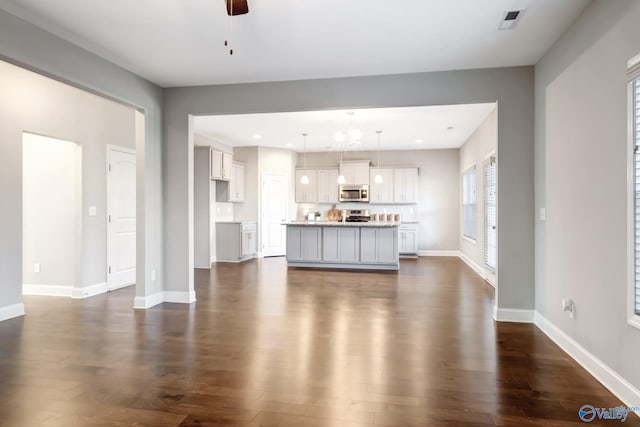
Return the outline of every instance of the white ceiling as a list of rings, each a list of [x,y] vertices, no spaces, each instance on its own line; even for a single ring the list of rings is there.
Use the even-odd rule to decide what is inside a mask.
[[[341,149],[348,151],[377,149],[377,130],[382,130],[380,141],[381,150],[460,148],[497,105],[493,103],[458,105],[418,107],[345,110],[334,110],[282,113],[205,116],[194,117],[194,133],[204,136],[208,141],[199,140],[199,146],[209,142],[221,142],[233,147],[244,146],[263,146],[285,148],[303,152],[304,140],[302,133],[308,133],[306,151],[335,151]],[[362,132],[362,143],[350,146],[345,143],[339,145],[335,139],[336,131],[348,129],[350,121],[349,112],[353,112],[353,126]],[[259,140],[253,137],[259,135]]]
[[[65,39],[95,53],[164,87],[320,78],[525,65],[535,64],[587,5],[590,0],[401,0],[249,0],[250,14],[232,18],[232,42],[235,52],[231,57],[223,45],[227,22],[223,0],[116,0],[100,1],[78,0],[51,1],[35,0],[0,0],[0,7]],[[498,26],[505,10],[527,8],[515,30],[499,31]]]

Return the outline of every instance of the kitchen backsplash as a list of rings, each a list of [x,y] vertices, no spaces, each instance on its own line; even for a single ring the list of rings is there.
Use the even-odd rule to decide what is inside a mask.
[[[234,221],[234,216],[233,203],[222,202],[218,202],[215,204],[216,208],[216,212],[215,219],[217,222],[224,221]]]
[[[360,209],[364,210],[368,209],[371,216],[375,213],[382,214],[380,213],[400,214],[402,221],[417,221],[417,205],[407,205],[389,204],[391,205],[360,203],[352,202],[350,203],[337,203],[337,209],[341,210],[345,209],[350,210]],[[323,220],[327,211],[331,208],[331,204],[314,204],[298,203],[296,219],[299,220],[306,219],[306,214],[309,212],[314,212],[319,211]]]

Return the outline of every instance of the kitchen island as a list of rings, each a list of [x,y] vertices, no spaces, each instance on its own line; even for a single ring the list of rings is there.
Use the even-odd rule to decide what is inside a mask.
[[[366,222],[352,222],[296,221],[286,223],[287,229],[287,261],[289,267],[303,267],[353,269],[386,270],[399,270],[398,224],[390,223]]]

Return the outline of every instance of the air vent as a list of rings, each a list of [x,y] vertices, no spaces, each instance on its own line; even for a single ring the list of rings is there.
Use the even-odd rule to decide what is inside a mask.
[[[514,29],[520,20],[525,10],[522,9],[518,10],[504,11],[502,19],[500,22],[499,29],[504,30]]]

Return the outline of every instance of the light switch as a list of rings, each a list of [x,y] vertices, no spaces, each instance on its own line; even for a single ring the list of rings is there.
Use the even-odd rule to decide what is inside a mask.
[[[540,208],[540,212],[539,215],[540,221],[545,221],[546,219],[546,210],[543,206],[543,208]]]
[[[151,271],[151,280],[154,281],[156,280],[156,270],[154,269],[152,270]]]
[[[96,206],[89,206],[88,209],[88,215],[91,216],[96,216],[97,214],[97,210]]]
[[[37,263],[35,264],[34,265],[34,272],[36,273],[40,273],[41,267],[40,269],[40,265],[41,264]]]

